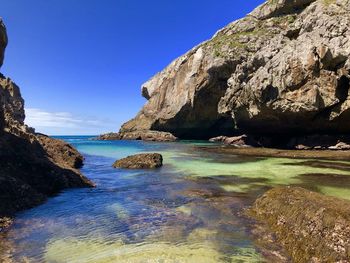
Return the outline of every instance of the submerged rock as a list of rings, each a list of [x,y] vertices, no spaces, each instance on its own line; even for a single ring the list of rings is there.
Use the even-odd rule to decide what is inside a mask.
[[[3,218],[6,216],[11,216],[18,211],[28,208],[41,203],[48,197],[57,193],[65,188],[72,187],[89,187],[94,185],[77,170],[83,164],[83,157],[71,146],[65,142],[48,137],[44,135],[36,134],[33,129],[24,124],[25,115],[24,108],[24,101],[22,97],[18,86],[11,80],[0,74],[0,188],[0,223],[5,222]],[[0,19],[0,66],[4,55],[3,53],[6,46],[7,40],[6,29]]]
[[[144,154],[138,154],[130,156],[127,157],[117,161],[113,164],[113,167],[117,168],[138,169],[152,169],[161,167],[163,164],[163,158],[161,154],[153,153],[146,153]]]
[[[237,133],[292,136],[296,134],[334,134],[350,132],[350,125],[348,121],[350,114],[349,80],[350,62],[350,0],[330,1],[321,0],[275,1],[270,0],[257,8],[249,15],[228,25],[216,33],[210,40],[199,45],[174,61],[142,86],[142,94],[148,101],[136,117],[123,125],[120,131],[125,132],[141,130],[158,130],[170,132],[180,138],[208,138],[220,135],[231,135]]]
[[[262,197],[257,200],[249,212],[250,215],[259,221],[274,233],[278,240],[290,255],[294,262],[348,262],[350,255],[350,202],[345,200],[326,196],[297,187],[279,187],[266,192]]]
[[[141,130],[139,131],[126,132],[114,133],[109,133],[101,135],[95,139],[98,140],[136,140],[151,141],[166,142],[170,142],[178,140],[175,136],[168,132],[164,132],[147,130]]]

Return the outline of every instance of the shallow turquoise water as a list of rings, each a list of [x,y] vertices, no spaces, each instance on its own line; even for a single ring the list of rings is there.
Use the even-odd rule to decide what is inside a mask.
[[[98,185],[93,189],[70,189],[50,199],[43,205],[18,214],[14,226],[1,238],[6,247],[1,253],[3,258],[7,257],[15,262],[179,262],[261,262],[265,261],[249,234],[248,221],[239,215],[241,210],[252,203],[256,197],[272,186],[289,184],[300,185],[327,194],[350,199],[350,171],[348,162],[325,162],[314,160],[304,160],[231,156],[210,153],[200,150],[196,146],[216,146],[203,142],[156,143],[136,141],[92,141],[85,137],[64,137],[65,140],[73,144],[85,155],[86,159],[82,172]],[[114,169],[110,166],[115,160],[138,152],[158,152],[164,155],[164,165],[161,169],[153,171]]]

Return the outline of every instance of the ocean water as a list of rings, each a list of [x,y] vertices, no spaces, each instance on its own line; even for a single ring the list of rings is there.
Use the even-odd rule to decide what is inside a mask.
[[[95,189],[69,189],[48,200],[45,204],[18,214],[12,228],[0,237],[0,259],[16,262],[96,262],[165,263],[256,262],[269,262],[264,253],[255,245],[255,241],[249,231],[250,221],[242,215],[242,210],[252,204],[257,197],[271,187],[279,185],[299,185],[329,195],[350,199],[350,162],[339,162],[277,158],[262,158],[228,155],[208,152],[196,146],[219,147],[215,144],[188,141],[172,143],[163,143],[132,141],[94,141],[82,136],[60,137],[73,144],[86,158],[82,172],[97,184]],[[164,156],[164,166],[156,170],[128,170],[111,168],[116,159],[141,152],[158,152]]]

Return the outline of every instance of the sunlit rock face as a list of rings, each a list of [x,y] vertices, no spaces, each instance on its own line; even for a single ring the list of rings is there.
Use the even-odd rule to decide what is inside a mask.
[[[181,138],[193,138],[232,134],[240,132],[253,134],[258,133],[287,135],[291,134],[338,133],[346,133],[350,131],[350,124],[346,121],[349,117],[349,107],[350,35],[350,2],[346,0],[331,1],[317,0],[274,1],[269,0],[244,18],[230,24],[216,33],[212,39],[199,45],[171,63],[168,67],[156,75],[142,86],[142,94],[148,101],[136,117],[123,125],[121,131],[129,131],[150,129],[170,132]]]
[[[0,218],[4,216],[10,216],[20,210],[31,207],[42,202],[46,197],[54,194],[67,187],[77,187],[92,186],[92,183],[77,170],[82,164],[83,157],[72,147],[64,142],[50,138],[46,136],[36,134],[32,128],[25,125],[24,101],[21,95],[19,87],[10,79],[5,77],[0,72],[0,185]],[[2,65],[4,56],[4,51],[7,44],[7,39],[6,28],[0,18],[0,66]]]

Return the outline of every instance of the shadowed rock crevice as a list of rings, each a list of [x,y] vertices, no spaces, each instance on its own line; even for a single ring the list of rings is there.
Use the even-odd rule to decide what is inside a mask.
[[[211,69],[201,86],[195,94],[193,99],[185,104],[174,117],[166,120],[162,119],[156,120],[151,126],[151,130],[167,131],[182,139],[205,139],[222,134],[233,135],[234,125],[232,120],[230,117],[223,114],[219,114],[217,109],[219,101],[224,94],[228,87],[227,82],[234,65],[225,65]]]
[[[348,77],[344,76],[342,76],[339,80],[336,89],[336,96],[339,100],[339,103],[342,103],[348,98],[350,85],[350,81]]]

